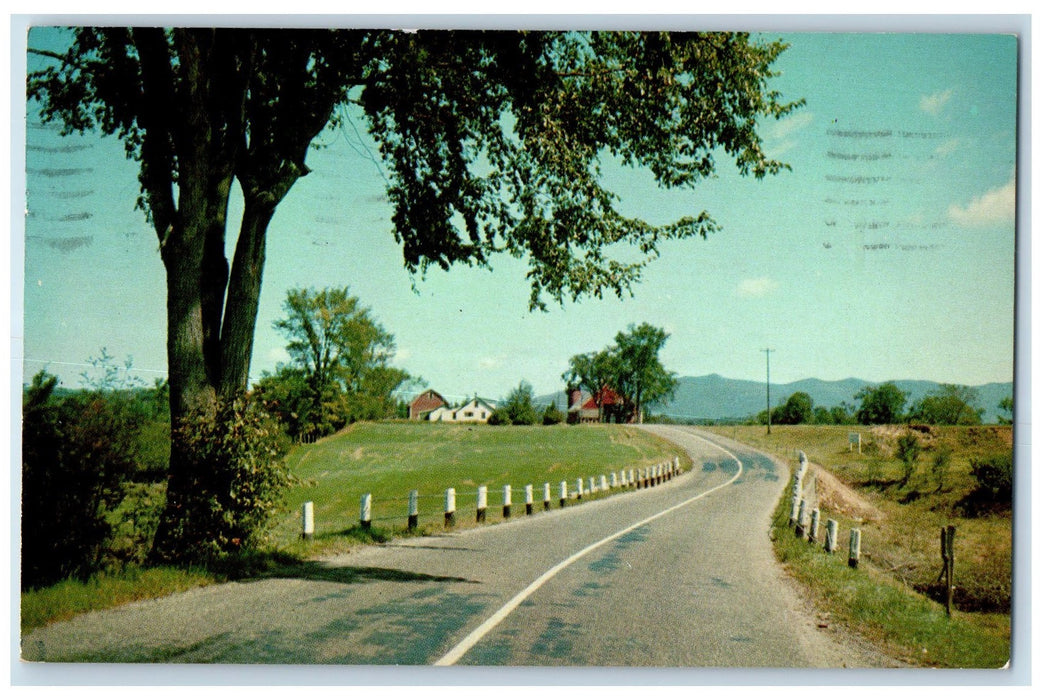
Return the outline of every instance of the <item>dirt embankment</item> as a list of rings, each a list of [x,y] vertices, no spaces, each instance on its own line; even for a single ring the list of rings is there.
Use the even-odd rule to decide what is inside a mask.
[[[819,506],[824,510],[828,510],[861,522],[877,522],[883,518],[883,513],[854,490],[844,484],[826,469],[816,464],[811,463],[810,468],[814,476]]]

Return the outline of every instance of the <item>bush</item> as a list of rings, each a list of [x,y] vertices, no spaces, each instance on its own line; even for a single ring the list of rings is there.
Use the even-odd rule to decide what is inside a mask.
[[[162,538],[177,551],[159,551],[152,553],[157,561],[207,564],[227,555],[256,548],[264,540],[274,515],[283,510],[285,494],[290,484],[290,476],[283,460],[287,444],[276,421],[255,402],[246,400],[219,405],[214,416],[200,416],[182,421],[176,432],[175,444],[179,445],[183,477],[191,483],[177,491],[182,495],[180,502],[167,502],[165,515],[170,535]]]
[[[1012,451],[981,458],[970,459],[971,473],[978,483],[978,491],[991,497],[994,501],[1009,502],[1012,498],[1013,476],[1013,458]]]
[[[22,466],[22,588],[27,589],[50,584],[69,577],[83,580],[100,568],[112,528],[106,517],[123,499],[129,477],[136,469],[136,436],[143,417],[116,392],[89,391],[56,398],[57,378],[42,372],[35,376],[23,399]]]
[[[922,450],[918,437],[912,432],[906,432],[899,437],[897,442],[896,455],[902,463],[904,468],[902,480],[901,484],[906,486],[914,472],[915,465]]]
[[[565,416],[563,412],[558,409],[555,405],[551,404],[545,408],[542,418],[543,425],[556,425],[565,422]]]

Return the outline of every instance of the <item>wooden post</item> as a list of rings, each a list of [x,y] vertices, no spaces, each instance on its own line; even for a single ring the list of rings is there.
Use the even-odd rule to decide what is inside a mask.
[[[411,531],[415,530],[418,526],[418,490],[411,490],[409,495],[408,516],[408,530]]]
[[[545,482],[543,486],[543,501],[544,511],[549,511],[550,509],[551,491],[549,482]]]
[[[371,505],[372,497],[370,493],[362,494],[360,505],[360,525],[363,530],[369,530],[371,527],[371,522],[372,518],[371,513]]]
[[[861,533],[859,529],[851,529],[850,533],[850,537],[848,561],[848,566],[852,568],[857,568],[860,559]]]
[[[511,499],[512,491],[511,486],[508,484],[503,486],[503,518],[508,520],[511,516],[512,497]]]
[[[800,498],[798,507],[798,511],[795,529],[795,535],[799,538],[803,538],[805,534],[806,510],[806,499]]]
[[[831,554],[836,550],[838,534],[838,521],[831,519],[827,519],[826,536],[824,548],[826,552]]]
[[[302,509],[302,539],[308,540],[313,538],[314,534],[314,507],[313,502],[309,501],[303,504]]]
[[[820,511],[818,508],[814,508],[811,513],[811,518],[808,542],[813,544],[817,541],[820,518]]]
[[[607,479],[605,475],[600,475],[600,491],[608,491],[608,484]]]
[[[634,468],[629,470],[628,479],[628,483],[630,484],[634,484],[635,482],[635,472]]]
[[[790,506],[790,512],[789,523],[790,527],[796,524],[799,508],[799,496],[795,494],[791,497]]]
[[[941,529],[941,553],[944,566],[943,574],[946,593],[945,603],[946,613],[950,618],[953,604],[954,584],[954,544],[955,526],[950,525]]]
[[[476,513],[476,523],[482,523],[486,521],[487,499],[487,486],[482,485],[478,487]]]
[[[636,488],[641,490],[643,481],[643,469],[638,469],[636,473]]]
[[[525,503],[526,515],[532,515],[533,511],[533,488],[531,484],[526,485],[524,490],[525,494]]]
[[[618,478],[618,472],[612,472],[610,479],[610,488],[614,489],[619,487],[620,484]]]
[[[559,486],[559,496],[560,500],[559,507],[564,508],[568,498],[568,489],[566,481],[562,480]]]
[[[581,500],[583,493],[583,479],[581,478],[577,478],[576,485],[576,500]]]
[[[454,527],[455,523],[456,499],[456,493],[454,488],[447,488],[445,494],[445,504],[444,508],[445,516],[445,527],[449,528]]]
[[[595,480],[594,477],[588,477],[588,493],[592,494],[597,492],[597,488],[595,484]]]

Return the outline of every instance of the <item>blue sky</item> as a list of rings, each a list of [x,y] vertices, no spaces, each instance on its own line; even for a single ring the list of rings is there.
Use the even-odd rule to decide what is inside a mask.
[[[679,375],[719,374],[742,379],[764,378],[764,348],[771,348],[772,383],[808,378],[923,379],[964,384],[1013,381],[1017,44],[1009,35],[816,34],[782,33],[791,45],[775,65],[783,74],[772,83],[787,99],[806,98],[807,105],[791,118],[763,125],[767,152],[791,165],[793,170],[762,181],[741,178],[722,156],[717,178],[688,191],[662,192],[642,173],[609,167],[609,177],[627,211],[660,223],[707,209],[722,227],[711,238],[667,243],[631,299],[591,299],[530,314],[524,263],[508,258],[493,260],[494,271],[459,268],[412,279],[404,270],[392,233],[382,168],[359,118],[319,137],[325,148],[310,153],[311,174],[297,184],[272,221],[252,370],[254,378],[285,359],[285,340],[272,327],[288,288],[348,285],[398,341],[398,364],[447,396],[503,396],[524,378],[541,394],[559,389],[569,356],[605,347],[627,325],[647,321],[671,332],[661,360]],[[137,170],[115,138],[61,137],[29,115],[26,132],[26,205],[24,260],[13,259],[14,274],[24,262],[24,378],[44,367],[74,387],[87,359],[105,348],[148,380],[165,372],[164,275],[154,234],[134,207]]]

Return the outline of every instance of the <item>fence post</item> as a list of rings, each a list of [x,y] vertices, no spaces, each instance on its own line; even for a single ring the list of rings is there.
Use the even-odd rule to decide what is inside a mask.
[[[456,499],[456,494],[455,489],[450,487],[445,491],[445,505],[444,509],[445,513],[445,527],[449,528],[454,527],[455,523]]]
[[[618,472],[612,472],[610,479],[610,488],[614,489],[619,487]]]
[[[360,524],[363,530],[370,530],[372,518],[371,513],[371,507],[372,497],[370,493],[362,494],[360,505]]]
[[[637,482],[635,482],[635,472],[634,468],[629,470],[628,479],[628,485],[632,485]],[[639,488],[639,483],[638,486]]]
[[[314,534],[314,509],[313,502],[309,501],[303,504],[302,509],[302,539],[308,540],[313,538]]]
[[[487,499],[487,486],[483,485],[478,487],[476,513],[476,523],[482,523],[486,521]]]
[[[796,524],[799,510],[799,497],[797,494],[793,494],[790,503],[790,512],[789,523],[790,527]]]
[[[533,511],[533,488],[531,484],[525,485],[525,505],[526,515],[532,515]]]
[[[408,516],[408,530],[410,531],[415,530],[418,526],[418,490],[411,490],[409,495]]]
[[[800,498],[798,507],[797,522],[796,520],[795,534],[798,538],[802,539],[805,533],[806,505],[806,499]]]
[[[566,481],[562,480],[559,486],[559,496],[560,500],[559,505],[562,508],[564,508],[566,504],[568,496],[568,489]]]
[[[503,486],[503,518],[508,520],[511,516],[511,504],[512,506],[511,497],[512,491],[511,486],[508,484]]]
[[[550,509],[551,492],[549,483],[545,482],[543,486],[543,501],[544,511],[549,511]]]
[[[608,483],[607,479],[605,475],[600,475],[600,491],[608,491]]]
[[[851,568],[857,568],[860,559],[861,531],[858,529],[851,529],[850,534],[850,538],[848,564]]]
[[[825,544],[824,547],[826,552],[830,554],[834,552],[837,546],[838,528],[838,522],[833,519],[827,519]]]
[[[577,478],[576,487],[577,488],[576,495],[576,500],[581,500],[583,493],[583,479],[581,478]]]
[[[593,494],[597,492],[597,488],[596,486],[594,477],[588,477],[588,493]]]
[[[811,520],[808,541],[813,544],[817,541],[817,538],[820,520],[820,511],[818,508],[814,508],[811,513]]]
[[[950,617],[953,603],[954,581],[954,544],[955,526],[950,525],[941,529],[941,552],[944,565],[943,573],[946,592],[946,614]]]

